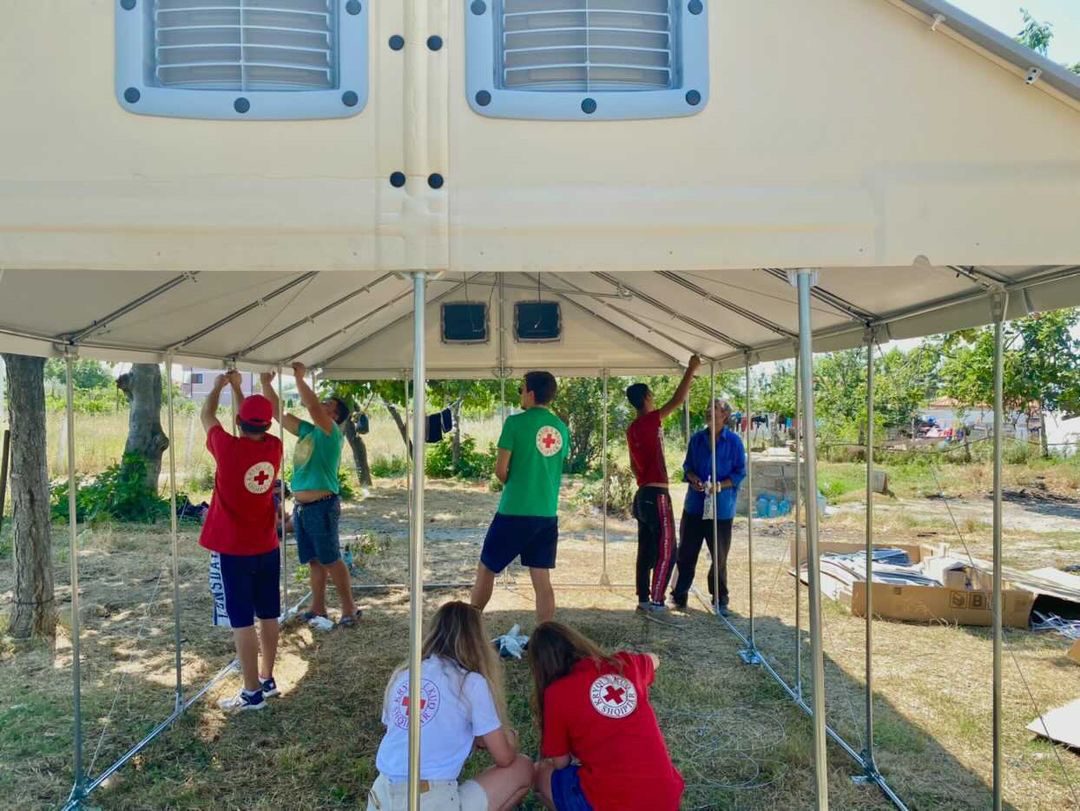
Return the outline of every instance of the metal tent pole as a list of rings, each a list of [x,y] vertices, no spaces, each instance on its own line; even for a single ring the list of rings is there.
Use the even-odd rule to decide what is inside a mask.
[[[172,372],[173,365],[171,357],[167,357],[165,362],[167,402],[169,480],[170,506],[170,529],[172,569],[175,664],[175,709],[179,710],[183,704],[182,654],[179,569],[178,562],[179,556],[175,446],[174,411]]]
[[[873,670],[873,494],[874,400],[874,355],[875,333],[871,328],[866,335],[867,361],[866,379],[867,383],[866,404],[867,425],[866,432],[866,550],[865,626],[865,748],[863,754],[866,770],[872,772],[877,771],[874,754]]]
[[[422,706],[421,685],[421,661],[423,609],[424,486],[425,444],[423,440],[426,387],[425,327],[426,277],[422,272],[412,273],[414,296],[414,341],[413,388],[415,400],[413,411],[413,441],[412,456],[415,485],[411,494],[412,512],[410,518],[410,623],[409,692],[410,708],[414,708],[408,715],[409,758],[408,763],[408,809],[416,811],[420,808],[420,759],[421,713],[417,710]]]
[[[284,619],[288,620],[288,596],[289,592],[288,579],[287,523],[285,501],[284,444],[285,444],[284,413],[283,378],[282,368],[280,365],[277,371],[277,389],[280,413],[278,418],[279,424],[278,428],[280,441],[282,446],[282,463],[279,473],[280,480],[279,493],[281,511],[280,516],[281,528],[281,563]]]
[[[715,362],[710,362],[710,399],[707,419],[710,427],[711,453],[711,476],[710,489],[717,487],[716,445],[718,433],[718,428],[714,419],[716,395]],[[716,497],[714,492],[706,492],[706,499],[712,499],[712,541],[711,554],[713,566],[713,609],[716,614],[720,614],[718,543],[718,518],[716,510]]]
[[[795,565],[796,569],[795,584],[795,687],[798,699],[803,697],[801,625],[801,524],[803,508],[803,488],[802,441],[803,437],[800,374],[801,366],[796,352],[794,385],[795,395],[795,447],[796,469],[795,530]]]
[[[83,741],[81,699],[81,644],[78,545],[77,496],[78,485],[75,475],[75,425],[73,403],[73,354],[69,349],[65,354],[66,388],[66,421],[68,436],[67,448],[69,547],[71,594],[71,629],[73,696],[73,762],[74,778],[70,799],[79,802],[86,794],[83,761]]]
[[[818,553],[818,517],[815,503],[812,508],[808,508],[806,529],[807,541],[809,606],[812,664],[813,706],[813,741],[817,808],[823,811],[829,807],[826,760],[825,684],[822,639],[821,588]],[[812,370],[811,290],[816,280],[816,273],[801,268],[797,273],[799,320],[801,376],[804,401],[807,499],[812,502],[816,501],[816,433]]]
[[[1002,574],[1002,486],[1003,414],[1004,316],[1008,295],[999,292],[992,300],[994,322],[994,342],[993,493],[993,572],[992,595],[993,651],[992,690],[993,798],[993,811],[1001,811],[1003,796],[1003,768],[1001,728],[1002,724],[1002,657],[1003,635]]]
[[[746,442],[746,471],[748,562],[749,637],[746,647],[738,653],[746,664],[760,664],[761,658],[756,648],[755,631],[753,551],[753,490],[751,436],[752,427],[750,354],[748,351],[745,355],[745,389],[746,405],[745,410],[746,428],[745,432]]]
[[[607,565],[609,480],[608,452],[609,402],[608,386],[609,376],[608,370],[604,369],[602,373],[602,406],[603,410],[602,427],[602,464],[603,486],[602,535],[602,572],[599,583],[603,586],[611,586]]]

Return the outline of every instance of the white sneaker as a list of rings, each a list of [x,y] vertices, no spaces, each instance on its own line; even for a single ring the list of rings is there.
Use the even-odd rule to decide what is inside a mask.
[[[273,677],[266,679],[261,679],[262,693],[264,699],[268,699],[279,695],[279,690]]]
[[[236,712],[252,710],[263,710],[267,705],[261,690],[257,691],[253,694],[249,693],[245,690],[241,690],[238,694],[231,698],[223,699],[219,700],[218,707],[227,712]]]

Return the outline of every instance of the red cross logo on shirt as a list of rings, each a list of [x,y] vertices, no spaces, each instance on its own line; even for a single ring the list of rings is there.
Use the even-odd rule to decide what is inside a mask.
[[[244,484],[247,491],[253,494],[265,494],[270,488],[276,471],[274,465],[268,462],[258,462],[250,467],[245,473],[244,478]]]
[[[544,425],[538,431],[536,437],[536,447],[543,456],[548,457],[556,455],[561,449],[563,445],[563,437],[560,431],[556,428],[549,425]]]
[[[599,676],[593,681],[589,690],[589,700],[596,712],[607,718],[618,720],[626,718],[634,713],[638,703],[638,693],[633,683],[624,676],[616,673],[607,673]]]
[[[409,710],[410,700],[408,696],[405,696],[401,702],[403,707],[407,716]],[[427,700],[423,698],[421,698],[420,704],[422,712],[426,708]]]
[[[625,690],[620,688],[616,688],[613,686],[608,686],[604,694],[604,700],[618,705],[623,703],[623,697]]]

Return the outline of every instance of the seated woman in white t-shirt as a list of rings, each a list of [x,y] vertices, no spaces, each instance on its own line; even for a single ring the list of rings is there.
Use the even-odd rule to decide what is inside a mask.
[[[434,616],[423,645],[421,716],[421,810],[426,811],[500,811],[513,808],[529,791],[534,775],[533,761],[517,752],[517,735],[505,724],[506,708],[502,685],[502,665],[488,639],[479,610],[456,600],[443,605]],[[391,676],[385,696],[382,720],[387,730],[377,752],[376,764],[379,774],[369,794],[367,811],[407,811],[409,670],[404,665]],[[475,746],[487,749],[496,765],[459,785],[460,771]]]

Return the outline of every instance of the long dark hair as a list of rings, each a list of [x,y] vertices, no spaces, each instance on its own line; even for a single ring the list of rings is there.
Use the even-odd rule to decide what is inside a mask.
[[[607,654],[594,642],[582,634],[563,624],[549,620],[537,626],[529,640],[528,657],[534,683],[533,706],[539,729],[543,732],[544,706],[544,694],[548,686],[569,674],[576,664],[583,659],[590,659],[598,665],[606,664],[621,672],[623,663],[618,659]]]

